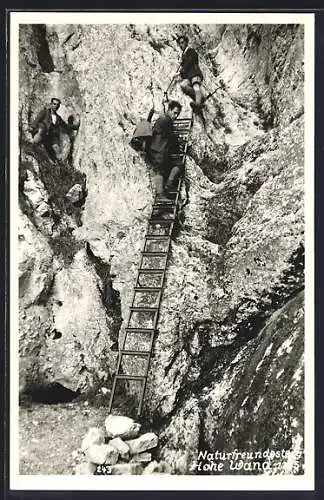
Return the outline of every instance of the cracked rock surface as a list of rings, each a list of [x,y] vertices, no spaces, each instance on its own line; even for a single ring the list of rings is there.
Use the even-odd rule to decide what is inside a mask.
[[[218,86],[221,78],[225,85],[205,103],[206,128],[195,118],[190,141],[182,198],[187,200],[181,214],[181,223],[174,235],[145,401],[145,417],[160,436],[160,457],[173,465],[173,472],[188,473],[199,449],[263,448],[279,446],[297,451],[303,448],[303,364],[302,300],[304,243],[303,72],[303,32],[298,25],[203,25],[199,26],[177,25],[67,25],[21,26],[20,142],[21,156],[19,187],[22,227],[19,232],[21,388],[57,383],[77,393],[104,386],[110,388],[117,354],[109,349],[119,336],[123,336],[153,197],[149,172],[143,160],[128,146],[136,123],[146,117],[153,104],[159,114],[163,95],[181,56],[174,38],[185,31],[199,52],[206,94]],[[68,140],[63,137],[57,166],[50,163],[41,147],[31,146],[27,123],[54,96],[62,99],[61,116],[80,115],[80,129]],[[183,104],[182,117],[190,114],[189,102],[175,84],[168,94]],[[75,185],[82,197],[70,197]]]

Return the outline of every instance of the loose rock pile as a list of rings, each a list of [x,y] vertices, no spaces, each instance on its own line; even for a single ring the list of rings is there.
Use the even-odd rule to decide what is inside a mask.
[[[164,461],[158,462],[152,459],[152,450],[158,445],[158,439],[157,435],[151,432],[140,434],[141,425],[129,417],[109,415],[106,419],[104,427],[91,427],[82,440],[81,447],[76,453],[75,457],[79,463],[75,466],[75,475],[91,475],[96,474],[119,475],[130,474],[134,475],[164,473],[171,474],[171,467]]]

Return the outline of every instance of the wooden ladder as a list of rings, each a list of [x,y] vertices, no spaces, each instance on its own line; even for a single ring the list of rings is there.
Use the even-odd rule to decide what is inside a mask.
[[[155,336],[157,328],[167,265],[171,244],[171,237],[177,213],[182,181],[180,176],[174,191],[170,191],[170,201],[162,203],[155,199],[148,225],[143,249],[139,266],[127,325],[122,345],[119,351],[116,369],[109,404],[109,412],[112,411],[117,383],[121,381],[137,381],[141,383],[139,402],[137,410],[137,416],[141,415]],[[179,151],[171,155],[172,166],[177,165],[182,166],[184,171],[188,145],[188,141],[193,121],[193,117],[174,120],[174,132],[179,142]],[[137,359],[141,358],[145,361],[143,374],[134,373],[128,365],[125,372],[126,359]]]

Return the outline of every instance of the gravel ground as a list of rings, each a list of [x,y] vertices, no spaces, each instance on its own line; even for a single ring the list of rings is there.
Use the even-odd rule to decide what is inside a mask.
[[[102,426],[108,413],[107,408],[95,408],[83,402],[74,402],[61,404],[32,404],[21,406],[19,414],[20,422],[19,431],[20,453],[20,474],[29,475],[47,475],[51,474],[64,475],[72,475],[75,462],[72,453],[80,447],[82,439],[90,426]]]

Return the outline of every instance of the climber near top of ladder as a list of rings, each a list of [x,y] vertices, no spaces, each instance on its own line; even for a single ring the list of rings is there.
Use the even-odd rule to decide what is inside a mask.
[[[168,193],[171,189],[181,173],[180,166],[171,166],[170,158],[170,154],[176,150],[178,146],[177,139],[173,129],[173,122],[180,114],[182,107],[178,101],[170,100],[168,104],[166,112],[157,119],[153,127],[151,139],[147,149],[147,160],[154,173],[154,180],[156,189],[157,201],[164,202],[170,200]]]
[[[177,40],[178,43],[183,52],[182,53],[180,67],[176,75],[176,79],[181,79],[180,85],[183,92],[191,97],[194,101],[190,103],[194,111],[199,111],[204,103],[204,98],[201,90],[201,86],[203,79],[203,75],[199,66],[197,52],[192,48],[188,46],[189,41],[187,35],[180,35]]]

